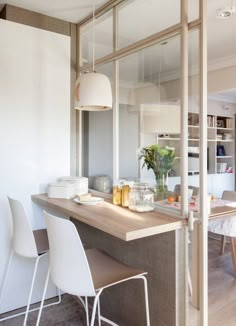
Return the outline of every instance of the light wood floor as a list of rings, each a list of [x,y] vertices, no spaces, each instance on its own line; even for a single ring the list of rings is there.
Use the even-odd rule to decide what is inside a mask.
[[[209,256],[209,288],[208,292],[209,294],[208,298],[209,302],[209,326],[236,326],[236,279],[233,270],[232,260],[230,250],[230,246],[226,245],[225,249],[225,254],[221,256],[219,253],[220,251],[220,241],[209,238],[209,248],[208,252]],[[199,320],[199,313],[190,305],[189,314],[189,326],[201,326]]]
[[[223,256],[219,256],[220,246],[220,242],[209,238],[209,326],[236,326],[236,279],[233,270],[229,245],[226,245],[226,250]],[[43,312],[40,326],[85,326],[85,314],[81,305],[75,301],[74,297],[67,295],[63,295],[61,304],[47,308]],[[199,312],[190,305],[189,326],[201,326],[199,320]],[[0,323],[1,326],[22,326],[23,322],[23,316]],[[33,312],[29,314],[29,319],[28,326],[35,326],[37,312]]]

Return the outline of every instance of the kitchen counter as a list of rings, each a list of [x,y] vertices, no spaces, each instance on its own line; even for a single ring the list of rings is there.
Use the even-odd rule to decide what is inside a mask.
[[[113,204],[108,201],[102,202],[95,206],[85,205],[80,205],[72,200],[64,199],[49,199],[46,194],[41,194],[39,195],[32,195],[32,200],[37,203],[45,207],[59,210],[64,213],[77,220],[87,224],[122,240],[127,241],[133,240],[145,237],[175,230],[183,228],[186,224],[186,220],[156,211],[141,213],[130,211],[129,209],[113,205]]]
[[[99,248],[120,261],[133,267],[147,272],[149,296],[151,326],[174,326],[178,325],[185,326],[185,317],[187,306],[188,287],[185,276],[186,272],[186,243],[187,235],[186,220],[156,211],[141,213],[133,212],[125,208],[114,206],[110,201],[105,201],[94,206],[79,205],[72,200],[62,199],[50,199],[44,194],[32,196],[33,202],[55,215],[68,216],[77,228],[82,242],[85,248]],[[123,326],[145,326],[145,317],[143,284],[136,279],[105,290],[101,297],[101,311],[104,316]]]

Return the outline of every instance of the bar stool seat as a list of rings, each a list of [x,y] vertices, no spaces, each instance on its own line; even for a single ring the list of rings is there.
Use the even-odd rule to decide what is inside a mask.
[[[134,277],[147,274],[148,273],[133,268],[122,263],[116,260],[102,251],[98,249],[89,249],[85,251],[88,262],[92,276],[93,281],[95,290],[98,290],[102,288],[106,288],[114,285]]]

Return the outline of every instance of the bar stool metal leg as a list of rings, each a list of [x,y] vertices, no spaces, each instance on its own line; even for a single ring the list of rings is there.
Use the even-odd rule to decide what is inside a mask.
[[[10,269],[10,268],[12,261],[13,255],[13,251],[12,249],[10,256],[7,267],[4,278],[1,290],[0,297],[0,305],[1,307],[2,300],[5,290],[8,277]],[[1,318],[0,320],[1,322]]]
[[[146,277],[142,276],[139,276],[143,279],[144,283],[145,300],[146,316],[146,325],[149,326],[150,326],[150,322],[149,307],[148,292],[147,280]]]
[[[34,286],[35,279],[37,271],[38,263],[41,256],[38,256],[36,259],[33,275],[32,281],[31,284],[30,291],[28,299],[27,307],[26,309],[24,321],[23,326],[26,326],[29,310],[32,296],[32,294]]]
[[[100,296],[98,299],[98,320],[99,326],[101,326],[101,320],[100,307]]]
[[[49,267],[46,280],[45,284],[42,298],[40,306],[38,315],[37,319],[36,326],[38,326],[40,321],[42,311],[45,298],[48,285],[49,278],[50,274],[50,269]]]
[[[97,304],[98,304],[99,297],[101,294],[103,290],[103,288],[99,290],[96,295],[94,300],[93,309],[92,313],[91,322],[90,326],[94,326],[95,317],[97,308]]]
[[[85,303],[86,317],[86,322],[87,326],[89,326],[89,310],[88,303],[88,299],[89,298],[85,297]]]

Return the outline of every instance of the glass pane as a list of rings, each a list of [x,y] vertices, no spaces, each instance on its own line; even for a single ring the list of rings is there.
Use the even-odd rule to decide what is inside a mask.
[[[89,187],[98,191],[111,192],[112,188],[113,170],[113,125],[113,109],[108,111],[100,112],[84,112],[84,150],[83,160],[84,164],[84,175],[89,177]],[[103,73],[108,77],[112,83],[112,78],[113,66],[111,62],[110,64],[103,65],[96,68],[96,72]]]
[[[125,3],[118,7],[118,47],[121,48],[125,47],[133,43],[167,28],[180,22],[180,0],[167,0],[163,1],[151,0],[130,0],[132,1],[126,1]]]
[[[109,12],[98,18],[95,22],[94,30],[95,42],[94,40],[95,48],[95,60],[109,54],[113,51],[113,18],[112,11]],[[82,42],[82,66],[88,64],[92,63],[93,57],[93,22],[90,22],[83,27],[81,32]]]
[[[155,45],[121,59],[119,62],[119,91],[120,95],[119,106],[120,156],[119,169],[120,167],[120,178],[126,178],[138,180],[146,182],[157,190],[156,185],[159,177],[163,178],[168,175],[164,190],[166,198],[175,196],[173,192],[176,184],[180,184],[180,138],[181,136],[180,125],[180,39],[179,36]],[[144,159],[139,159],[143,148],[155,145],[151,150],[155,150],[157,168],[152,168],[148,169],[148,163],[143,168]],[[174,149],[175,158],[168,162],[167,158],[163,161],[164,149],[171,152]],[[162,160],[161,164],[158,160]]]
[[[199,18],[199,0],[189,0],[188,3],[188,16],[189,14],[188,21],[190,22]]]

